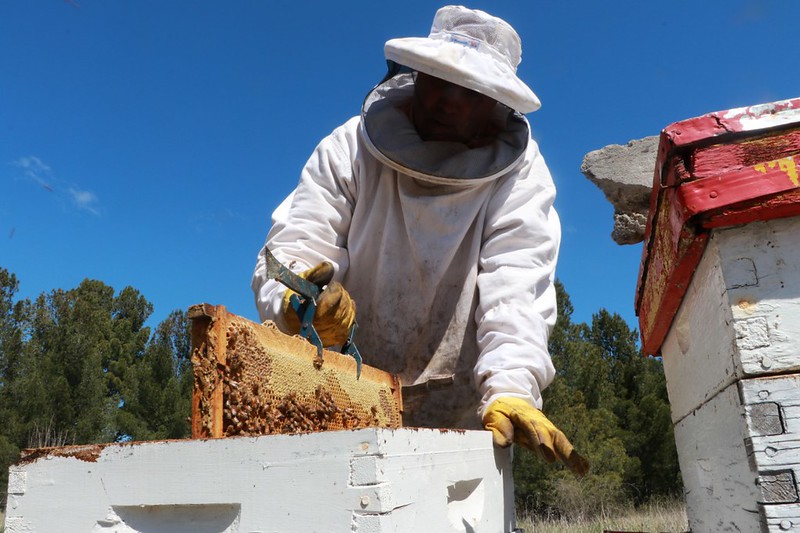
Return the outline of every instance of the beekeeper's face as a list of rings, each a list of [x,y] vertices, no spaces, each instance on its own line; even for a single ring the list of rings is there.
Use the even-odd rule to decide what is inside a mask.
[[[491,122],[493,111],[497,103],[494,99],[474,91],[418,71],[416,77],[413,104],[413,123],[421,138],[426,141],[449,141],[469,144],[484,135]]]

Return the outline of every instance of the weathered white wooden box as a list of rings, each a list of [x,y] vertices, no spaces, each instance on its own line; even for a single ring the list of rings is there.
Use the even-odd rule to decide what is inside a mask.
[[[800,373],[800,323],[800,218],[760,222],[714,232],[662,348],[664,366],[692,531],[762,531],[764,525],[775,531],[800,531],[800,506],[797,488],[800,470]]]
[[[727,532],[800,531],[800,329],[800,99],[777,103],[716,113],[672,125],[662,132],[637,303],[645,352],[662,355],[668,389],[691,532]]]
[[[494,449],[490,432],[425,429],[372,429],[305,434],[199,440],[147,442],[45,449],[11,467],[5,533],[58,532],[148,533],[397,532],[427,531],[446,532],[510,532],[514,526],[513,489],[509,451]]]

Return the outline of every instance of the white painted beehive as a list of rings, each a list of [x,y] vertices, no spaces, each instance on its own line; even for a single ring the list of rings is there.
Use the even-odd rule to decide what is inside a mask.
[[[800,285],[800,217],[760,222],[714,232],[662,348],[676,438],[692,531],[800,531],[800,509],[797,486],[800,463],[798,412],[800,403]]]
[[[368,429],[307,434],[138,443],[43,449],[11,468],[5,533],[58,532],[132,533],[345,532],[369,533],[425,531],[448,532],[510,532],[514,524],[513,491],[509,450],[494,449],[490,432],[423,429]]]
[[[800,432],[796,421],[800,397],[800,159],[800,98],[712,113],[669,125],[661,134],[636,303],[644,352],[662,355],[691,530],[695,533],[730,531],[743,532],[800,531],[800,500],[797,481],[800,473]]]

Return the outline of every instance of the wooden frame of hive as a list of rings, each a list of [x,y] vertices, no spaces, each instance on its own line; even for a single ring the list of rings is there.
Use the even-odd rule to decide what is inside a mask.
[[[359,380],[356,375],[356,362],[352,357],[324,349],[322,362],[318,359],[316,348],[304,339],[283,334],[272,323],[258,324],[230,313],[221,305],[198,304],[189,308],[188,315],[192,322],[192,357],[194,380],[191,421],[193,438],[218,438],[227,436],[277,434],[374,427],[398,428],[402,423],[402,403],[400,383],[398,377],[363,364]]]

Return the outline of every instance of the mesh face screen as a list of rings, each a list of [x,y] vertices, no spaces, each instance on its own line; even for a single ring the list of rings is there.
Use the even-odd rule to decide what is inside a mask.
[[[271,324],[260,325],[224,311],[224,307],[203,305],[191,307],[189,315],[193,320],[193,362],[195,377],[192,423],[194,438],[249,435],[281,434],[372,427],[396,428],[401,426],[402,403],[400,397],[400,385],[396,377],[363,364],[360,380],[356,378],[356,363],[351,357],[324,350],[322,365],[318,359],[316,349],[304,339],[284,335]]]

